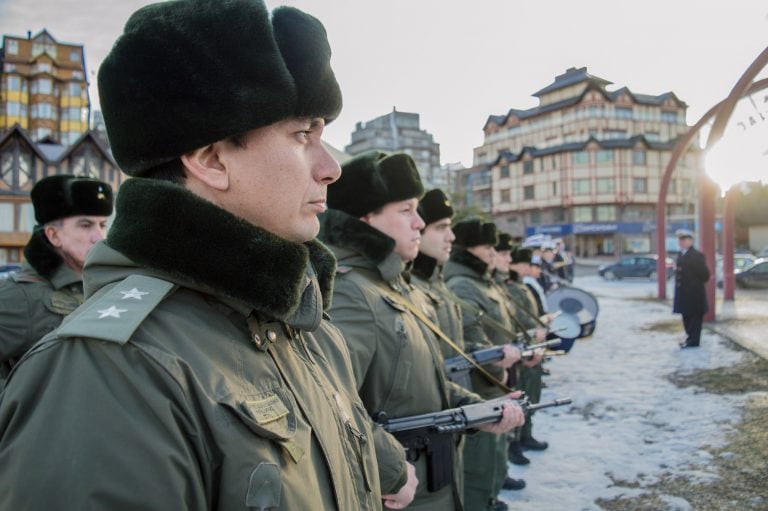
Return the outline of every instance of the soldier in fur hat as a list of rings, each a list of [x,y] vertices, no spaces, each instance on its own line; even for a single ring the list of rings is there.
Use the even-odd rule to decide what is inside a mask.
[[[99,70],[98,82],[105,123],[116,160],[132,178],[123,183],[116,202],[116,217],[105,242],[92,249],[84,275],[86,301],[65,323],[24,356],[9,379],[0,404],[0,509],[87,509],[282,510],[327,509],[350,511],[382,509],[381,492],[395,493],[405,486],[409,476],[402,447],[380,428],[374,428],[356,392],[349,352],[338,331],[324,320],[336,267],[333,255],[315,239],[328,185],[338,179],[341,169],[320,141],[324,128],[341,110],[341,93],[330,66],[330,50],[323,24],[298,9],[283,7],[269,12],[261,0],[176,0],[147,5],[133,14]],[[392,501],[399,507],[409,504],[412,490]],[[380,476],[376,455],[387,462],[387,473]]]
[[[417,257],[425,224],[418,212],[419,200],[425,192],[412,157],[402,153],[390,155],[372,150],[343,164],[342,178],[329,187],[328,210],[323,216],[320,238],[334,251],[339,263],[330,313],[334,323],[343,333],[350,349],[359,391],[366,409],[374,416],[384,412],[390,419],[433,412],[479,401],[479,397],[446,379],[437,338],[424,321],[405,304],[410,303],[434,322],[437,318],[426,297],[405,279],[405,266]],[[429,458],[425,449],[410,448],[408,454],[415,466],[420,485],[410,509],[444,511],[462,509],[458,467],[454,466],[454,473],[430,487],[426,484]],[[502,422],[478,427],[490,436],[507,431],[520,422],[522,412],[516,404],[506,407]]]
[[[112,212],[113,199],[110,185],[97,179],[70,175],[54,175],[42,179],[36,183],[31,192],[36,222],[32,237],[24,249],[25,261],[21,269],[0,284],[0,387],[17,359],[47,333],[59,326],[64,318],[83,302],[82,272],[86,257],[94,244],[105,237],[107,221]]]

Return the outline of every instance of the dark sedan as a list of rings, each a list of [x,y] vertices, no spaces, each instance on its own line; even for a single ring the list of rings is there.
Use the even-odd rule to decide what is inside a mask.
[[[598,274],[608,280],[619,279],[630,277],[634,277],[647,278],[655,280],[657,275],[657,268],[656,266],[658,257],[655,255],[645,255],[639,256],[633,255],[624,257],[615,263],[602,266],[598,268]],[[673,276],[675,267],[672,259],[666,257],[666,267],[667,279]]]
[[[768,258],[760,258],[755,260],[753,264],[735,275],[735,281],[737,286],[744,288],[768,288]]]

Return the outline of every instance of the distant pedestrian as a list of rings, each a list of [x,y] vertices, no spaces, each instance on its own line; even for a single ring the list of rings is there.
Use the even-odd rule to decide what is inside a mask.
[[[675,277],[675,292],[673,312],[682,314],[683,323],[686,334],[686,340],[680,343],[681,348],[698,347],[700,343],[700,337],[704,314],[709,310],[705,290],[705,283],[710,279],[710,273],[707,267],[704,255],[693,247],[693,232],[680,229],[676,233],[681,251],[678,256]]]

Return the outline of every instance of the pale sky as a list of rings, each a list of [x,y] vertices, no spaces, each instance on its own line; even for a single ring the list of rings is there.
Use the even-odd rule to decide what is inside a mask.
[[[333,54],[332,64],[344,94],[344,108],[339,118],[326,129],[326,141],[340,149],[347,145],[356,122],[371,120],[393,109],[421,114],[421,127],[431,133],[441,146],[441,162],[472,164],[472,149],[482,144],[482,128],[489,114],[504,114],[511,108],[527,109],[538,103],[531,95],[569,68],[586,66],[590,73],[613,82],[609,90],[627,86],[632,92],[657,95],[671,90],[689,105],[688,124],[694,124],[706,110],[725,97],[744,71],[768,44],[768,3],[762,0],[645,0],[627,3],[603,0],[433,0],[267,0],[269,7],[285,4],[296,6],[318,17],[326,25]],[[29,29],[34,34],[45,28],[59,41],[84,45],[91,86],[91,98],[96,104],[95,72],[133,10],[150,2],[139,0],[0,0],[0,34],[24,36]]]

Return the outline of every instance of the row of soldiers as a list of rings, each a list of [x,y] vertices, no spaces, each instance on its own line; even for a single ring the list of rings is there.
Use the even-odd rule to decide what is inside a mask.
[[[520,489],[524,483],[507,478],[507,458],[524,459],[522,448],[545,449],[547,443],[536,440],[513,388],[522,389],[534,403],[541,389],[542,351],[524,357],[514,342],[521,332],[533,343],[546,335],[527,289],[517,281],[531,265],[531,252],[516,249],[488,223],[472,218],[453,224],[451,204],[439,189],[425,193],[413,160],[406,154],[365,153],[338,167],[321,142],[323,127],[340,113],[342,95],[329,64],[330,50],[322,23],[296,8],[278,8],[270,14],[260,0],[180,0],[149,5],[134,13],[100,69],[97,84],[114,157],[129,176],[117,195],[113,222],[103,241],[103,220],[112,210],[112,194],[105,182],[62,175],[39,181],[32,195],[38,222],[23,271],[0,288],[3,363],[10,369],[0,401],[0,509],[143,509],[236,510],[361,509],[502,510],[501,489]],[[451,442],[450,466],[429,466],[428,446],[406,448],[382,426],[387,420],[461,407],[503,397],[500,417]],[[474,372],[468,389],[448,379],[444,359],[490,346],[502,347],[502,359]]]

